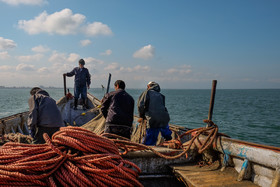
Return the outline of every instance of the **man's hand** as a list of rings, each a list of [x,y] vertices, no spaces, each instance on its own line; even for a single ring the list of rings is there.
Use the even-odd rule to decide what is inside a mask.
[[[143,121],[143,118],[138,118],[137,122],[140,123]]]

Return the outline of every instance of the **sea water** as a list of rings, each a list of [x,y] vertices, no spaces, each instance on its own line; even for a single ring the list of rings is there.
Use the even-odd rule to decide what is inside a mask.
[[[228,135],[233,138],[256,143],[280,147],[280,89],[217,89],[215,99],[212,121],[219,126],[219,131]],[[211,94],[211,90],[205,89],[163,89],[162,92],[165,96],[166,100],[166,106],[170,114],[171,119],[170,123],[183,126],[190,128],[195,128],[204,127],[206,124],[202,121],[208,118],[208,114]],[[0,118],[15,114],[21,112],[28,111],[28,101],[30,88],[0,88]],[[59,88],[46,88],[45,90],[56,100],[60,99],[64,93],[63,89]],[[135,100],[135,113],[137,116],[137,99],[143,90],[139,89],[127,89],[127,92],[132,95]],[[92,88],[88,91],[100,99],[104,96],[105,90],[97,88]],[[73,93],[73,88],[69,91]]]

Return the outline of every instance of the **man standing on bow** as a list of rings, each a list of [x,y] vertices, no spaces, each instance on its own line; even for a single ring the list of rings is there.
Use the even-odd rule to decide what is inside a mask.
[[[146,136],[144,139],[143,143],[146,145],[156,145],[157,140],[159,132],[161,132],[161,134],[165,139],[166,140],[170,140],[172,139],[171,135],[172,133],[170,129],[169,128],[169,124],[168,124],[170,119],[169,114],[165,106],[165,96],[160,93],[160,87],[158,83],[152,81],[148,83],[147,88],[140,96],[137,104],[138,108],[139,118],[138,122],[142,122],[144,118],[147,121],[146,126],[147,127],[146,132]]]
[[[86,62],[82,59],[80,59],[79,62],[79,67],[75,67],[71,72],[63,74],[66,75],[64,76],[71,77],[75,75],[74,94],[74,99],[75,97],[74,104],[74,110],[77,110],[77,105],[80,94],[83,102],[83,109],[86,109],[87,105],[86,103],[87,99],[87,87],[88,89],[90,88],[91,80],[91,76],[89,73],[88,69],[84,67],[85,63]]]

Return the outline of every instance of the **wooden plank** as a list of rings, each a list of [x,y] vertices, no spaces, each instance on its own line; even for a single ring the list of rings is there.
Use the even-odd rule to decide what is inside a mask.
[[[198,165],[189,165],[171,166],[172,169],[176,176],[181,180],[188,186],[195,187],[221,186],[226,187],[240,186],[243,187],[253,187],[258,186],[251,181],[245,180],[244,180],[240,182],[236,180],[238,175],[237,171],[233,168],[232,167],[228,167],[222,172],[221,173],[218,162],[213,164],[208,166],[199,167]]]

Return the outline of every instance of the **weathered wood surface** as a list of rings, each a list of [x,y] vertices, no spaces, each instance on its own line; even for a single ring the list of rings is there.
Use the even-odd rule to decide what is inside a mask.
[[[245,180],[241,181],[237,181],[238,174],[235,169],[231,167],[227,167],[224,171],[220,171],[219,166],[215,164],[208,166],[199,167],[198,165],[193,165],[187,164],[189,165],[179,166],[171,166],[172,169],[173,167],[173,171],[179,180],[181,180],[187,185],[185,186],[198,187],[206,187],[215,186],[220,187],[218,186],[229,187],[233,187],[237,186],[242,187],[253,187],[258,186],[251,181]]]

